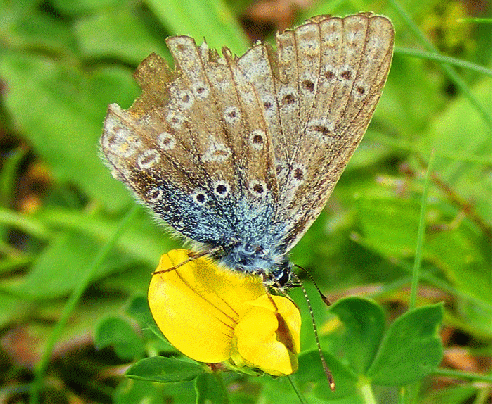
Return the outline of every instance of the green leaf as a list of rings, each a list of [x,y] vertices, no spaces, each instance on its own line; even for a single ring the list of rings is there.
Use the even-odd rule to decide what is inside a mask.
[[[100,158],[98,152],[103,119],[108,103],[119,101],[130,105],[138,91],[128,71],[113,67],[97,70],[88,74],[69,64],[54,61],[47,58],[20,52],[6,52],[0,59],[0,75],[5,82],[8,89],[5,105],[11,115],[18,130],[25,134],[33,144],[36,150],[50,165],[59,180],[76,184],[93,199],[102,201],[113,210],[120,209],[130,201],[129,194],[121,183],[114,180]]]
[[[143,343],[141,337],[137,335],[133,327],[126,321],[119,317],[106,317],[97,325],[94,338],[95,344],[98,349],[102,349],[109,346],[113,347],[115,352],[121,359],[128,360],[132,360],[138,357],[142,357],[145,353]]]
[[[80,280],[80,275],[90,265],[100,248],[100,244],[92,238],[77,232],[67,231],[56,236],[38,257],[28,274],[21,283],[11,285],[7,288],[12,292],[30,299],[51,299],[63,296],[70,292]],[[94,281],[113,272],[126,256],[114,250],[105,264],[100,267]]]
[[[163,383],[187,381],[192,380],[204,373],[204,369],[202,365],[192,362],[185,361],[173,358],[168,358],[157,356],[149,358],[143,359],[130,367],[126,373],[127,376],[134,379],[144,380]]]
[[[372,365],[367,374],[374,384],[400,386],[419,381],[436,369],[442,359],[443,353],[442,343],[437,332],[443,317],[443,307],[441,303],[412,310],[399,317],[390,327],[384,338],[379,351]]]
[[[1,290],[0,291],[0,327],[7,329],[8,326],[19,321],[20,317],[21,319],[27,310],[30,312],[29,307],[26,303],[22,296],[14,296]]]
[[[164,37],[161,41],[157,41],[149,31],[144,22],[139,14],[140,10],[135,8],[123,7],[125,8],[108,9],[78,21],[75,26],[77,36],[83,53],[87,56],[99,58],[107,57],[120,59],[126,62],[137,65],[152,52],[157,52],[163,57],[169,53],[167,49],[164,45]]]
[[[447,223],[451,222],[458,213],[455,208],[446,203],[434,204],[429,205],[429,213],[426,225],[426,232],[424,246],[424,259],[443,271],[449,280],[461,290],[488,303],[492,302],[490,291],[492,287],[492,279],[490,275],[490,243],[485,240],[474,224],[469,221],[465,220],[457,226],[442,229]],[[384,256],[388,259],[413,257],[415,253],[419,212],[419,203],[415,200],[409,200],[375,197],[364,197],[357,200],[362,236],[362,244]],[[490,324],[490,318],[488,317],[484,324]],[[490,331],[490,326],[484,326],[484,330]]]
[[[149,265],[153,268],[157,266],[160,256],[177,244],[163,234],[163,228],[156,225],[147,211],[142,209],[138,216],[131,223],[128,228],[118,240],[118,247],[125,251],[129,255]],[[38,213],[37,217],[45,223],[57,228],[67,229],[71,229],[101,241],[106,242],[113,233],[118,225],[118,218],[111,218],[106,215],[94,215],[90,216],[83,212],[72,210],[56,208],[46,209]],[[151,275],[149,270],[149,281]]]
[[[149,338],[152,338],[156,343],[155,349],[159,351],[171,351],[176,352],[176,350],[165,338],[157,326],[153,318],[149,307],[147,297],[137,297],[132,299],[126,311],[128,315],[135,319],[140,326],[144,335]]]
[[[210,0],[206,1],[186,0],[173,1],[147,0],[147,4],[166,27],[170,30],[172,35],[187,35],[193,37],[199,44],[205,38],[210,48],[221,49],[225,45],[233,52],[237,54],[243,53],[248,47],[248,42],[241,28],[237,19],[223,0]]]
[[[129,0],[65,0],[51,0],[50,2],[60,13],[72,16],[83,14],[96,11],[100,9],[106,8],[113,9],[124,6]]]
[[[385,317],[382,308],[372,301],[355,297],[348,298],[339,300],[329,308],[329,312],[335,314],[342,324],[342,330],[338,340],[341,345],[334,347],[336,354],[350,363],[351,369],[357,374],[364,374],[370,366],[375,357],[384,334],[385,324]]]
[[[488,181],[484,181],[483,170],[486,161],[490,161],[490,156],[492,152],[492,144],[490,140],[490,133],[485,122],[481,119],[480,115],[463,95],[455,99],[443,113],[435,117],[429,129],[429,134],[421,139],[421,149],[429,151],[431,147],[436,149],[436,156],[442,155],[453,157],[437,159],[434,168],[453,188],[459,189],[463,197],[476,199],[482,201],[488,218],[492,220],[492,209],[489,203],[484,203],[492,198],[492,184]],[[492,79],[486,78],[477,83],[472,90],[473,93],[482,104],[488,106],[492,105]],[[482,156],[482,161],[478,158]]]
[[[474,386],[466,385],[460,386],[446,388],[440,389],[442,390],[433,391],[424,398],[419,401],[419,404],[461,404],[469,402],[474,402],[470,399],[477,393],[478,388]]]
[[[489,308],[492,301],[492,296],[489,291],[492,290],[492,279],[490,275],[490,270],[492,262],[490,258],[491,251],[490,246],[490,241],[487,240],[479,233],[474,225],[468,221],[464,221],[461,225],[449,231],[441,231],[431,232],[426,235],[424,250],[425,257],[443,270],[449,280],[461,290],[468,293],[477,298],[489,303]]]
[[[204,373],[195,378],[195,387],[197,394],[196,404],[225,404],[229,403],[227,391],[226,391],[223,383],[218,374]]]
[[[402,386],[421,379],[437,368],[442,356],[442,344],[436,332],[442,320],[443,310],[441,305],[428,306],[410,311],[396,320],[384,334],[385,319],[381,308],[370,300],[352,297],[340,300],[330,307],[330,312],[337,315],[339,324],[332,326],[333,330],[327,337],[331,342],[330,354],[324,354],[337,386],[335,392],[330,392],[326,381],[317,352],[313,351],[299,356],[299,370],[295,377],[301,386],[311,383],[315,384],[314,390],[317,396],[327,400],[351,396],[364,384],[388,386]]]
[[[28,151],[20,147],[10,152],[9,156],[3,160],[3,165],[0,172],[0,206],[5,207],[10,206],[13,201],[15,194],[16,177],[21,164],[25,157],[27,152]]]
[[[429,62],[396,54],[393,58],[389,78],[385,86],[384,93],[375,115],[384,119],[384,125],[389,125],[398,135],[396,141],[403,140],[402,144],[419,140],[420,136],[416,138],[416,134],[420,134],[427,127],[430,115],[437,112],[445,101],[439,87],[443,85],[435,76],[429,75],[424,66]],[[410,70],[413,74],[409,75]]]
[[[472,202],[471,209],[490,225],[492,221],[492,206],[490,202],[492,198],[492,183],[490,176],[486,174],[491,163],[492,147],[489,128],[482,118],[480,113],[470,104],[469,99],[463,96],[459,96],[448,104],[448,108],[434,118],[426,136],[422,137],[420,148],[425,151],[435,147],[437,158],[433,168],[440,178],[462,200]],[[492,79],[487,78],[478,82],[472,89],[472,93],[482,105],[489,107],[492,102]]]
[[[323,369],[319,352],[320,351],[314,350],[299,355],[299,370],[292,376],[302,389],[307,389],[310,385],[310,389],[314,384],[314,392],[316,397],[328,400],[339,399],[353,396],[356,390],[357,376],[349,366],[343,363],[334,355],[323,351],[324,356],[335,381],[336,387],[334,392],[330,390],[330,386]]]
[[[418,201],[389,198],[363,198],[357,199],[357,205],[359,218],[362,228],[362,233],[364,237],[364,244],[369,246],[384,256],[391,256],[404,257],[413,256],[415,250],[419,216],[420,208]]]
[[[126,313],[137,321],[141,328],[143,328],[155,323],[152,316],[148,303],[147,298],[142,296],[139,296],[132,299],[126,310]]]
[[[52,52],[64,54],[70,54],[76,51],[76,42],[69,25],[47,13],[41,11],[37,8],[36,2],[30,1],[4,1],[0,2],[0,37],[3,38],[3,45],[7,43],[10,48],[25,48],[30,50],[37,49],[48,52]],[[2,53],[3,47],[0,47]]]
[[[136,380],[125,378],[118,386],[113,395],[114,403],[117,404],[133,404],[137,403],[154,404],[161,404],[165,402],[164,387],[163,385],[140,380]]]

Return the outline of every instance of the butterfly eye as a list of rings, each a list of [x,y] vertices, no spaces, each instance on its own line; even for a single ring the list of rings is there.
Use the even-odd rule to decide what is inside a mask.
[[[278,286],[282,287],[288,284],[290,280],[291,275],[291,271],[282,269],[272,274],[275,282]]]

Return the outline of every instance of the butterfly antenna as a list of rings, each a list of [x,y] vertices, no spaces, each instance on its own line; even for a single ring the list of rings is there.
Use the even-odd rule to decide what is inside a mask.
[[[303,284],[297,276],[296,277],[298,283],[302,290],[307,303],[313,328],[315,339],[323,369],[331,390],[334,391],[335,389],[335,382],[332,374],[327,364],[326,360],[322,351],[316,324],[312,307],[306,290]],[[329,301],[321,292],[317,285],[315,285],[323,300],[329,306]]]
[[[296,267],[304,271],[307,275],[315,287],[320,296],[323,301],[327,306],[331,306],[331,302],[330,301],[322,292],[316,283],[310,272],[306,269],[296,264],[295,265]]]

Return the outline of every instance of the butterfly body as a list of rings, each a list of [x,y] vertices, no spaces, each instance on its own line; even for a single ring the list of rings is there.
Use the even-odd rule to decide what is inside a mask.
[[[206,249],[221,250],[219,259],[231,269],[263,275],[266,283],[282,286],[289,283],[291,265],[286,256],[319,214],[366,129],[381,93],[390,66],[393,44],[393,27],[386,18],[365,13],[343,18],[318,16],[295,29],[277,35],[277,51],[262,44],[256,45],[239,58],[234,58],[225,47],[222,58],[204,44],[199,47],[192,38],[183,35],[166,40],[176,62],[176,70],[171,71],[163,59],[154,54],[142,62],[135,76],[143,91],[132,107],[124,111],[116,103],[109,107],[101,140],[102,149],[116,178],[124,182],[147,207],[179,233]]]

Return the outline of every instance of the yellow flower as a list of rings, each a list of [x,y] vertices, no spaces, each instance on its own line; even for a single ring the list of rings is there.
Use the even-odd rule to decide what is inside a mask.
[[[157,271],[164,271],[154,275],[149,288],[149,305],[153,316],[159,328],[171,344],[188,357],[201,362],[210,363],[224,363],[239,368],[246,367],[256,369],[277,376],[290,374],[297,370],[297,356],[300,350],[300,326],[301,322],[299,310],[291,300],[285,297],[269,295],[258,276],[246,275],[219,267],[211,260],[203,257],[195,259],[174,269],[178,265],[189,259],[189,250],[173,250],[162,256]]]

